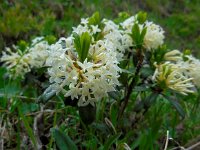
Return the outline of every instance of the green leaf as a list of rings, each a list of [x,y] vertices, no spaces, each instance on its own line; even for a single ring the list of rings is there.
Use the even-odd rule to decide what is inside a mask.
[[[141,75],[143,78],[147,78],[153,74],[154,74],[154,70],[152,68],[148,67],[145,67],[141,68],[141,69],[140,73],[141,71]]]
[[[158,93],[153,92],[148,96],[144,99],[144,100],[139,102],[134,108],[134,111],[138,112],[142,110],[143,108],[148,109],[156,100],[159,95]]]
[[[114,20],[115,23],[120,24],[122,22],[123,22],[130,17],[130,16],[131,15],[126,12],[121,12],[117,15],[119,16],[115,19]]]
[[[82,34],[80,39],[82,51],[81,56],[81,62],[83,62],[87,57],[90,46],[91,41],[91,37],[88,32],[86,32]]]
[[[19,81],[15,80],[15,82],[5,83],[4,84],[5,80],[1,80],[3,81],[0,81],[0,83],[2,83],[0,86],[0,97],[5,97],[10,98],[15,96],[20,93],[21,89],[19,83],[20,85]],[[5,86],[3,87],[1,89],[1,86]]]
[[[51,44],[50,45],[55,43],[56,41],[56,37],[52,35],[49,35],[45,37],[45,40],[49,43],[47,44]]]
[[[39,95],[38,102],[41,102],[45,103],[49,100],[56,95],[56,91],[54,89],[53,91],[51,87],[49,87],[49,89],[48,87],[40,97]]]
[[[28,43],[26,41],[22,40],[20,40],[17,44],[19,48],[22,52],[24,52],[28,46]]]
[[[136,48],[142,49],[141,48],[143,44],[144,37],[146,33],[147,29],[146,27],[142,29],[141,33],[140,30],[138,23],[137,25],[137,23],[135,24],[134,25],[132,29],[132,32],[130,36],[132,37],[133,41],[133,42],[136,46]]]
[[[185,113],[182,107],[175,97],[173,96],[162,95],[174,106],[174,107],[180,115],[182,118],[183,120],[185,117]]]
[[[115,100],[111,105],[110,108],[110,118],[113,125],[116,126],[117,124],[117,119],[118,109],[119,111],[117,103]]]
[[[89,19],[89,25],[100,25],[101,21],[100,13],[99,12],[95,12]]]
[[[139,43],[143,44],[144,37],[146,34],[147,30],[146,26],[144,29],[143,27],[142,33],[141,31]]]
[[[154,92],[150,94],[145,100],[145,106],[149,106],[148,107],[155,102],[159,94]]]
[[[74,41],[75,48],[79,56],[81,55],[81,49],[80,36],[76,33],[75,32],[73,33]]]
[[[142,11],[137,14],[137,19],[140,24],[142,24],[146,21],[147,15],[147,13],[146,12],[142,12]]]
[[[56,142],[56,144],[60,150],[78,150],[77,146],[75,144],[68,135],[64,134],[64,133],[57,129],[52,129],[52,133],[54,138]]]
[[[89,49],[90,48],[91,38],[91,37],[88,32],[84,32],[84,34],[83,32],[81,36],[80,36],[76,33],[73,34],[74,38],[74,40],[75,48],[78,54],[79,60],[82,62],[87,58]]]
[[[131,35],[134,42],[134,44],[138,45],[140,41],[140,30],[138,24],[134,24],[133,28],[132,29],[132,34]]]
[[[107,141],[104,146],[103,150],[107,150],[111,149],[112,144],[118,140],[118,139],[121,135],[121,133],[118,133],[118,134],[111,136],[105,141]]]

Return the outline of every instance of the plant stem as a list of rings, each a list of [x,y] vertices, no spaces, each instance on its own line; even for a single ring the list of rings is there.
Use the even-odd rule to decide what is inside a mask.
[[[118,115],[118,119],[122,116],[126,107],[128,103],[128,101],[131,95],[132,91],[132,90],[136,84],[138,75],[139,75],[139,73],[143,63],[144,57],[142,50],[137,49],[137,54],[138,62],[137,64],[135,73],[133,78],[132,79],[132,80],[129,86],[128,87],[127,93],[124,99],[123,100],[124,103],[123,103]]]

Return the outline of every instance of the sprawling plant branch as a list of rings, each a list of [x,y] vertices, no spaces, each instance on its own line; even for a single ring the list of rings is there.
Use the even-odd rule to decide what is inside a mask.
[[[138,60],[136,67],[136,70],[133,78],[132,79],[131,83],[130,84],[127,89],[127,92],[123,100],[122,99],[122,103],[123,101],[122,106],[120,110],[118,115],[118,119],[122,116],[126,107],[128,103],[128,101],[131,95],[132,91],[136,84],[138,75],[139,75],[140,70],[142,67],[143,62],[144,58],[144,55],[142,49],[136,49],[137,55],[136,53]]]

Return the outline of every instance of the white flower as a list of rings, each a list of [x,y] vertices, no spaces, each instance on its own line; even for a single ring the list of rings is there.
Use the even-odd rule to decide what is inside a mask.
[[[200,87],[200,60],[198,59],[197,59],[191,55],[189,55],[187,56],[188,60],[182,63],[180,63],[180,67],[181,66],[185,65],[187,67],[185,73],[189,76],[193,78],[193,82],[199,89]]]
[[[66,97],[70,96],[72,100],[74,98],[78,99],[78,106],[84,106],[90,104],[94,105],[95,102],[106,96],[108,92],[115,90],[115,86],[119,84],[118,80],[120,68],[117,66],[118,62],[116,58],[116,53],[113,52],[113,50],[107,47],[104,40],[100,40],[95,42],[91,44],[89,51],[88,58],[83,62],[79,62],[77,54],[74,48],[73,41],[71,45],[66,46],[61,46],[60,39],[58,42],[51,46],[49,58],[47,60],[47,64],[49,67],[48,72],[50,76],[51,88],[56,91],[57,94],[61,92]],[[63,41],[67,41],[67,39]]]
[[[85,32],[91,33],[90,32],[90,30],[88,26],[86,25],[88,24],[83,24],[85,25],[79,25],[76,27],[72,27],[73,31],[74,32],[78,34],[79,35],[80,35]]]
[[[95,25],[91,25],[92,29],[92,33],[95,34],[99,32],[101,32],[101,31],[98,27],[98,25],[93,26]]]
[[[35,44],[30,47],[29,51],[30,52],[26,54],[29,56],[30,60],[29,59],[29,64],[31,67],[32,68],[38,68],[43,67],[48,56],[48,51],[47,51],[49,47],[49,46],[47,41],[42,41],[40,42]]]
[[[6,48],[6,50],[3,54],[1,58],[1,62],[4,62],[4,66],[7,68],[9,75],[10,78],[15,78],[19,76],[23,77],[27,72],[30,72],[31,68],[30,69],[29,61],[30,59],[28,55],[24,54],[19,50],[16,52],[11,51],[11,49],[10,48]]]
[[[182,60],[182,53],[178,50],[173,50],[168,52],[164,55],[164,59],[168,61],[176,61],[174,62]]]
[[[88,24],[89,20],[88,22],[88,18],[81,18],[81,24],[85,25]]]
[[[168,88],[184,95],[186,95],[189,93],[193,93],[195,92],[191,89],[195,86],[192,83],[193,78],[190,78],[184,75],[183,71],[184,70],[177,65],[169,62],[165,62],[164,64],[160,64],[160,65],[155,64],[156,68],[156,69],[152,78],[158,85],[159,87],[163,89]]]
[[[199,88],[200,88],[200,60],[198,59],[197,59],[191,55],[185,55],[179,51],[178,50],[175,50],[168,52],[164,55],[164,59],[166,60],[175,62],[178,67],[181,68],[185,75],[189,76],[190,77],[194,79],[192,80],[195,85]],[[183,59],[185,56],[185,60]]]
[[[142,31],[146,26],[147,30],[147,31],[144,37],[144,41],[143,45],[147,50],[156,49],[161,45],[164,43],[164,32],[162,28],[158,25],[157,25],[152,22],[147,21],[143,24],[139,24],[140,31]],[[127,19],[122,23],[121,24],[122,28],[124,29],[124,33],[126,34],[130,34],[132,31],[133,26],[137,23],[138,25],[137,16],[138,15],[134,16],[133,16]],[[129,41],[128,43],[130,43]]]
[[[125,32],[130,33],[131,33],[132,28],[134,24],[138,22],[137,19],[137,14],[136,16],[132,16],[127,19],[122,23],[121,22],[121,26],[125,29]]]
[[[95,34],[99,32],[101,32],[101,30],[98,25],[89,25],[88,23],[88,19],[87,18],[85,19],[81,19],[81,24],[76,27],[72,27],[73,31],[71,32],[76,33],[79,35],[80,35],[85,32],[87,32],[91,35]]]
[[[164,43],[164,32],[162,28],[158,25],[157,25],[152,22],[150,22],[146,21],[145,23],[145,27],[147,27],[147,31],[144,38],[144,46],[147,50],[156,49],[161,45]]]
[[[109,48],[115,50],[115,53],[117,53],[117,57],[118,61],[124,60],[123,59],[124,54],[129,47],[132,46],[132,39],[130,42],[131,37],[129,35],[125,34],[124,34],[123,30],[121,30],[119,29],[119,25],[115,24],[113,21],[104,19],[102,22],[105,24],[104,28],[102,32],[103,32],[104,38],[106,42],[107,47],[111,47]]]
[[[105,35],[106,34],[110,32],[119,30],[119,26],[116,24],[111,20],[104,19],[103,18],[102,23],[105,24],[105,26],[103,30],[105,31],[103,31]]]
[[[32,68],[39,68],[44,66],[45,64],[46,58],[48,57],[48,53],[47,50],[49,47],[48,43],[42,39],[44,38],[42,37],[38,37],[33,40],[29,48],[28,46],[25,51],[24,49],[24,52],[21,51],[18,46],[13,46],[13,48],[15,51],[15,52],[10,49],[11,48],[6,48],[6,49],[1,58],[1,61],[4,62],[4,65],[7,69],[10,77],[13,78],[20,77],[24,78],[24,75],[29,72],[30,72]]]

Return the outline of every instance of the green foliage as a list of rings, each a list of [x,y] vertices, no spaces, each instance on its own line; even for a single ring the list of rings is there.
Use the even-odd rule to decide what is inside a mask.
[[[141,49],[143,45],[144,36],[145,36],[147,29],[146,27],[142,29],[142,30],[141,32],[138,24],[134,24],[133,29],[132,27],[132,32],[130,36],[131,36],[134,42],[135,47],[139,49]]]
[[[100,14],[99,12],[95,12],[89,19],[88,22],[89,20],[89,25],[100,25],[101,21]]]
[[[45,40],[49,43],[47,44],[51,44],[50,45],[55,43],[56,41],[56,37],[52,35],[49,35],[45,37]]]
[[[152,54],[146,54],[150,56],[149,59],[153,67],[153,63],[156,62],[159,64],[160,63],[163,61],[165,53],[167,52],[167,48],[166,45],[163,45],[157,48],[157,49],[152,52],[150,53]]]
[[[85,62],[83,61],[87,58],[90,46],[91,41],[91,37],[88,32],[84,32],[84,34],[83,32],[81,36],[80,36],[76,33],[73,34],[74,38],[75,47],[79,57],[79,59],[81,62]]]
[[[143,24],[145,22],[147,18],[147,13],[145,12],[139,12],[137,15],[137,19],[139,23],[139,24]]]
[[[75,144],[70,138],[70,137],[64,134],[64,133],[57,129],[52,129],[52,133],[54,138],[55,138],[56,143],[60,150],[78,150],[78,149]]]
[[[183,120],[185,116],[185,113],[183,109],[177,100],[174,96],[170,96],[164,95],[165,98],[166,96],[166,98],[175,108],[182,118]]]
[[[117,15],[119,16],[113,21],[118,24],[122,22],[128,18],[131,17],[129,16],[131,15],[126,12],[121,12]]]
[[[20,51],[25,52],[27,48],[29,45],[26,41],[22,40],[20,40],[17,44],[19,48]]]

